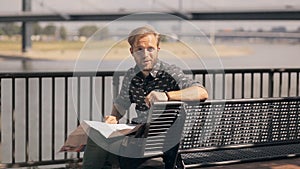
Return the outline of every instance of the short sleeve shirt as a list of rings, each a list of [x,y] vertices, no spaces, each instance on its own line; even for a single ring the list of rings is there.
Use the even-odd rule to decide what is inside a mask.
[[[180,68],[174,65],[170,65],[162,61],[158,61],[154,66],[148,77],[144,77],[138,66],[129,69],[125,74],[120,92],[116,99],[114,101],[115,104],[117,104],[126,110],[129,108],[132,103],[135,103],[135,109],[137,114],[137,118],[135,119],[137,123],[142,123],[146,121],[147,115],[149,109],[144,101],[145,97],[152,91],[166,92],[179,90],[193,86],[202,86],[200,83],[186,76]]]

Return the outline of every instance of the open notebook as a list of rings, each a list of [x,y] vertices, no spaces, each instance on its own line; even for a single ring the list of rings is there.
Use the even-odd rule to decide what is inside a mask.
[[[127,135],[136,131],[137,131],[140,126],[125,124],[108,124],[103,122],[95,121],[90,121],[84,120],[68,137],[64,144],[61,148],[59,152],[65,152],[63,151],[74,152],[78,152],[83,151],[87,142],[88,136],[88,134],[91,129],[95,130],[107,138],[111,138],[121,136]]]

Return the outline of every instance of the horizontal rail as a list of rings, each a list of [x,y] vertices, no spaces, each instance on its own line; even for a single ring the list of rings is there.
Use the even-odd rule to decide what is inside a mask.
[[[100,71],[94,72],[96,71],[76,72],[71,72],[67,71],[69,72],[10,72],[0,73],[0,78],[17,78],[28,77],[28,78],[35,77],[71,77],[76,76],[74,77],[85,76],[110,76],[117,75],[122,76],[127,72],[123,71]],[[187,74],[201,74],[216,73],[214,74],[221,73],[268,73],[275,72],[273,73],[286,72],[300,72],[300,69],[296,68],[277,68],[269,69],[265,68],[267,69],[206,69],[202,69],[184,70],[183,72]]]

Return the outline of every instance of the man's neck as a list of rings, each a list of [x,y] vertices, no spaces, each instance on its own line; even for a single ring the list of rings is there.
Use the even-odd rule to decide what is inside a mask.
[[[146,70],[148,71],[143,70],[142,73],[144,77],[150,76],[149,75],[151,71],[152,70]]]

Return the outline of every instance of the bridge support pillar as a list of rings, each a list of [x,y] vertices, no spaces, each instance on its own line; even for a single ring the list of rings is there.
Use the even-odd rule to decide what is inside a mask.
[[[26,52],[31,49],[32,45],[31,40],[32,31],[32,27],[30,22],[22,22],[22,52]],[[22,10],[23,12],[27,11],[31,11],[31,0],[22,0]]]

